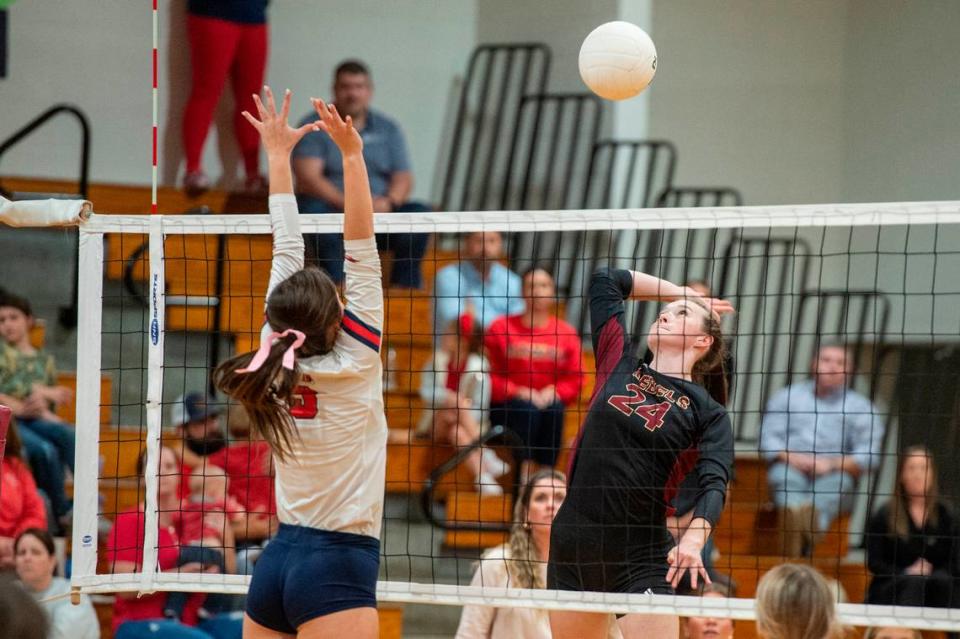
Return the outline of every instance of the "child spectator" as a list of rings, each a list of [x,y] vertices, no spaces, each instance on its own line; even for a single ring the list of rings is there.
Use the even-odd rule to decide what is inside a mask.
[[[0,530],[0,570],[8,569],[14,566],[14,540],[25,531],[32,528],[47,528],[47,520],[45,506],[31,474],[21,457],[21,444],[16,424],[11,421],[7,434],[3,459],[0,465]]]
[[[228,566],[229,558],[226,554],[228,548],[233,548],[232,529],[228,523],[241,515],[243,508],[227,491],[228,480],[223,469],[213,466],[207,466],[202,469],[195,469],[189,478],[190,494],[189,501],[182,505],[179,515],[180,545],[178,566],[198,563],[208,570],[223,573],[233,573],[235,566]],[[170,619],[181,620],[191,593],[171,592],[167,598],[164,616]],[[208,618],[229,608],[227,595],[213,594],[207,595],[198,612],[199,618]]]
[[[579,396],[583,381],[580,340],[575,329],[557,316],[555,308],[556,294],[554,281],[549,272],[542,268],[533,268],[525,273],[522,279],[522,288],[527,310],[520,314],[496,319],[490,326],[484,338],[492,382],[491,423],[507,426],[523,440],[524,446],[517,454],[518,460],[529,460],[548,468],[555,464],[561,446],[565,407],[575,402]]]
[[[487,363],[481,352],[482,339],[478,324],[472,314],[466,313],[439,337],[437,350],[422,372],[420,393],[426,409],[417,428],[419,434],[431,434],[441,442],[463,448],[469,446],[478,439],[487,426],[490,400],[490,382],[487,372]],[[478,492],[488,495],[502,494],[502,489],[495,479],[506,473],[509,467],[490,449],[476,449],[463,462],[475,479]]]
[[[70,389],[55,385],[55,367],[53,357],[41,349],[35,349],[30,342],[30,331],[34,323],[33,313],[28,300],[8,293],[0,301],[0,403],[10,407],[20,429],[21,440],[38,486],[50,500],[54,514],[62,525],[69,519],[70,504],[65,493],[64,466],[74,471],[75,433],[73,427],[64,423],[53,411],[54,407],[72,400]]]

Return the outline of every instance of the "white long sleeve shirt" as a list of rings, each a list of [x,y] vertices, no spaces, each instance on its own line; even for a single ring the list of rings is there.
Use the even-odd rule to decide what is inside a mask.
[[[333,349],[325,355],[297,360],[303,375],[291,411],[295,417],[299,438],[294,440],[292,453],[284,463],[275,459],[277,512],[282,523],[364,535],[379,538],[384,496],[387,426],[384,411],[381,358],[379,353],[383,315],[383,299],[380,264],[374,237],[345,242],[345,313]],[[274,238],[274,248],[268,296],[275,286],[303,267],[303,244],[296,201],[292,193],[270,196],[270,212]],[[271,329],[266,325],[260,339],[267,339]]]

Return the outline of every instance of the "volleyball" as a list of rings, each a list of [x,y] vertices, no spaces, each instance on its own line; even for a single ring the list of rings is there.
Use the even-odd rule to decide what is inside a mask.
[[[598,26],[584,40],[579,53],[579,72],[584,83],[597,95],[608,100],[623,100],[636,96],[650,84],[656,72],[657,58],[656,48],[650,36],[640,27],[626,21],[613,21]]]

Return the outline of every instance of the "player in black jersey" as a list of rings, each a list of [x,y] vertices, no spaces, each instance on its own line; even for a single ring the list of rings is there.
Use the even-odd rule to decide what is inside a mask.
[[[678,286],[649,275],[624,270],[600,269],[593,274],[589,290],[593,342],[597,371],[595,389],[572,456],[567,497],[552,525],[547,587],[562,590],[669,594],[688,570],[695,588],[699,576],[709,582],[700,553],[721,513],[733,461],[733,440],[730,421],[722,404],[726,397],[711,397],[702,385],[705,379],[717,379],[725,355],[718,315],[734,310],[728,302],[701,297],[693,289]],[[668,301],[646,336],[654,359],[647,365],[632,354],[624,320],[625,299]],[[604,638],[613,619],[607,614],[551,611],[551,625],[554,639]],[[669,505],[683,477],[695,467],[700,482],[693,519],[676,545],[666,526],[666,516],[673,514]],[[624,637],[677,637],[679,617],[630,614],[618,620]]]

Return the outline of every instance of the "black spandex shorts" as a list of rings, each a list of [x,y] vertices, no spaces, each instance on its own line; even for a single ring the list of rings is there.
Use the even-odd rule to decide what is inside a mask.
[[[555,519],[551,532],[550,555],[547,574],[547,588],[561,590],[628,593],[674,594],[674,590],[666,580],[668,568],[667,555],[675,543],[663,523],[631,527],[594,524],[565,525]]]

